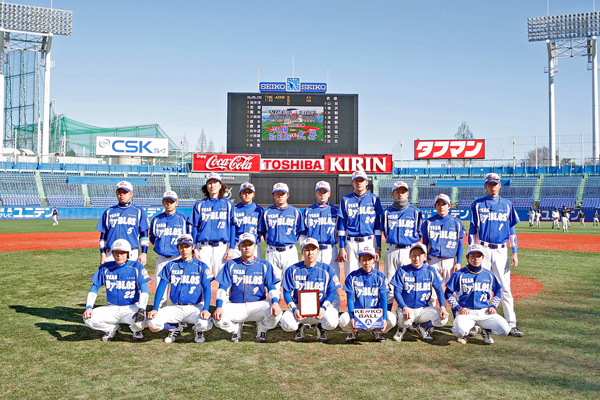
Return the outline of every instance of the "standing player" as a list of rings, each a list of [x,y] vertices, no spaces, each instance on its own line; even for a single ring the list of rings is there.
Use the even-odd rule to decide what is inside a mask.
[[[513,268],[517,267],[519,262],[517,252],[517,239],[515,227],[520,221],[512,203],[508,200],[501,198],[499,194],[501,183],[499,175],[491,172],[485,176],[484,186],[488,195],[473,202],[471,209],[471,217],[469,233],[469,244],[481,244],[485,250],[484,255],[483,267],[493,273],[502,287],[502,296],[504,315],[511,329],[509,334],[516,337],[522,337],[523,333],[516,327],[516,317],[510,283],[511,279],[510,262],[508,258],[506,242],[510,243],[512,254],[512,262]]]
[[[465,344],[470,333],[475,327],[475,332],[481,332],[485,343],[490,344],[494,343],[491,334],[502,335],[508,335],[511,329],[505,319],[497,314],[496,309],[502,300],[498,293],[502,290],[499,282],[493,274],[482,267],[485,249],[479,244],[469,246],[467,257],[468,265],[453,274],[446,287],[445,296],[451,306],[456,312],[452,331],[458,339],[458,343]]]
[[[541,211],[539,208],[536,212],[535,216],[536,224],[536,228],[541,228]]]
[[[132,248],[129,259],[139,261],[145,266],[147,258],[147,254],[149,243],[148,233],[149,227],[148,218],[145,210],[132,204],[133,188],[130,182],[126,181],[122,181],[117,184],[116,195],[119,203],[105,210],[96,227],[100,232],[100,238],[99,245],[101,256],[101,264],[113,260],[110,250],[115,240],[120,239],[124,239],[128,241]],[[141,253],[138,251],[141,245]]]
[[[135,341],[143,339],[143,322],[149,295],[147,282],[151,279],[141,262],[127,260],[132,248],[125,239],[117,239],[112,244],[112,256],[114,260],[102,264],[91,279],[93,283],[87,297],[86,308],[83,314],[84,323],[92,329],[105,332],[102,341],[111,341],[120,330],[119,323],[128,323]],[[105,286],[107,306],[103,306],[93,309],[94,304],[101,286]]]
[[[529,227],[533,227],[535,218],[536,212],[533,208],[533,205],[530,210],[529,210],[527,214],[529,218]]]
[[[552,228],[553,230],[556,226],[557,231],[559,228],[559,222],[560,214],[557,208],[556,207],[552,213],[552,217],[553,223]]]
[[[259,233],[264,237],[267,244],[266,260],[271,263],[278,281],[282,280],[282,275],[289,266],[298,262],[298,254],[295,246],[301,233],[305,230],[304,222],[301,211],[295,207],[287,203],[290,195],[288,186],[284,183],[276,183],[273,187],[273,194],[274,204],[265,210],[259,222]],[[279,283],[276,289],[280,289],[281,284]]]
[[[399,181],[394,183],[392,194],[394,198],[394,203],[383,212],[383,232],[385,236],[387,245],[387,249],[384,261],[384,273],[389,283],[400,266],[410,264],[410,259],[409,252],[411,245],[420,240],[420,230],[422,219],[421,211],[409,203],[409,191],[408,186],[404,181]],[[390,286],[390,292],[388,292],[388,310],[391,311],[394,298],[394,288]]]
[[[265,343],[267,338],[266,334],[267,330],[275,328],[282,317],[282,313],[279,303],[280,292],[275,288],[280,279],[275,276],[272,265],[267,261],[256,258],[256,238],[254,234],[244,233],[239,237],[240,242],[239,246],[242,256],[229,261],[216,278],[219,284],[216,307],[214,314],[215,325],[220,328],[232,334],[231,342],[238,343],[241,339],[244,322],[255,321],[257,329],[256,342]]]
[[[570,224],[569,220],[570,214],[572,210],[572,207],[568,209],[563,204],[563,207],[561,211],[561,219],[563,230],[563,232],[567,232],[568,233],[569,224]]]
[[[199,344],[205,341],[204,332],[211,329],[213,324],[209,309],[211,298],[211,289],[210,284],[214,277],[211,269],[203,262],[193,258],[194,240],[190,234],[184,234],[176,239],[176,247],[180,254],[181,258],[168,262],[160,273],[160,283],[157,288],[152,311],[148,313],[147,324],[151,331],[156,332],[164,329],[170,331],[168,336],[164,339],[165,343],[172,343],[183,330],[187,323],[194,324],[195,337],[194,341]],[[170,283],[170,297],[172,305],[159,309],[163,296],[166,292]]]
[[[177,246],[177,240],[181,235],[190,233],[189,225],[187,221],[188,217],[177,210],[178,202],[178,197],[176,192],[172,191],[168,191],[163,194],[162,203],[165,211],[155,216],[152,220],[150,225],[149,238],[150,242],[154,245],[153,249],[158,254],[155,271],[155,287],[158,288],[160,284],[161,271],[168,262],[180,257],[180,253]],[[159,306],[163,307],[167,299],[167,293],[165,292]]]
[[[586,226],[585,225],[585,215],[583,211],[583,210],[580,209],[578,213],[578,218],[582,227]]]
[[[202,188],[205,198],[194,205],[189,221],[192,226],[192,234],[198,246],[194,251],[194,257],[206,263],[216,276],[226,262],[234,257],[236,223],[233,210],[234,206],[232,202],[224,197],[227,187],[221,180],[221,176],[217,173],[210,173],[207,177],[207,182]]]
[[[598,226],[599,224],[599,216],[597,208],[594,213],[593,220],[593,226]]]
[[[450,278],[451,274],[460,269],[463,253],[463,243],[462,238],[466,236],[462,222],[449,214],[451,203],[449,196],[441,194],[436,197],[435,203],[435,207],[437,214],[424,221],[421,227],[421,234],[423,238],[423,244],[427,246],[428,254],[428,264],[435,269],[445,284]]]
[[[376,195],[367,192],[368,180],[367,174],[363,171],[356,171],[352,175],[353,192],[343,197],[339,207],[339,242],[340,250],[336,261],[344,263],[344,269],[346,276],[359,268],[358,257],[359,247],[369,246],[376,249],[376,263],[381,258],[381,218],[383,211],[380,200]]]
[[[250,233],[256,236],[258,236],[258,225],[264,211],[262,207],[253,202],[255,194],[255,188],[253,184],[249,182],[245,182],[240,187],[239,195],[241,202],[235,205],[234,214],[239,224],[236,228],[236,240],[235,257],[240,257],[241,253],[239,249],[239,237],[244,233]],[[256,244],[256,252],[255,257],[261,258],[260,239],[259,237]]]
[[[320,249],[318,256],[317,261],[330,265],[335,271],[337,276],[340,277],[340,269],[339,264],[336,260],[338,254],[337,247],[337,235],[338,207],[329,203],[331,192],[330,184],[325,181],[320,181],[316,183],[315,194],[317,202],[311,206],[306,208],[304,212],[304,219],[306,227],[306,231],[301,235],[299,240],[301,244],[308,237],[314,238],[319,243]],[[333,304],[334,307],[339,310],[341,305],[339,293],[336,290],[336,295]]]
[[[414,327],[424,341],[433,341],[431,334],[435,327],[442,327],[447,323],[449,315],[446,310],[444,300],[440,301],[440,308],[430,306],[429,301],[434,290],[437,292],[438,299],[444,299],[444,293],[441,286],[442,282],[435,270],[425,263],[427,256],[427,248],[421,242],[416,242],[411,247],[410,252],[411,264],[399,267],[390,283],[394,288],[394,297],[398,305],[397,312],[398,329],[393,339],[398,342],[402,341],[408,327]]]
[[[284,313],[280,324],[282,329],[287,332],[296,332],[294,340],[298,342],[304,341],[306,324],[315,324],[317,340],[324,343],[328,340],[325,331],[335,329],[339,321],[338,310],[333,307],[332,303],[336,292],[341,286],[335,272],[331,266],[317,261],[319,250],[319,244],[314,238],[307,238],[302,244],[302,252],[304,260],[291,266],[285,271],[282,284],[284,295],[288,308]],[[319,311],[317,317],[301,317],[298,306],[298,290],[319,290]]]
[[[342,314],[339,321],[340,328],[347,333],[346,342],[351,343],[356,341],[358,332],[354,324],[355,319],[354,314],[354,309],[369,309],[378,308],[383,310],[383,328],[379,331],[370,331],[376,341],[381,342],[385,342],[385,338],[383,334],[391,330],[396,324],[396,316],[387,310],[387,293],[389,290],[387,279],[383,273],[377,270],[373,269],[376,254],[374,249],[367,247],[363,247],[359,253],[359,260],[361,268],[349,274],[345,280],[344,289],[347,293],[347,303],[348,311]]]
[[[53,226],[55,226],[59,224],[58,219],[58,212],[56,208],[57,207],[54,207],[51,214],[52,216],[53,222]]]

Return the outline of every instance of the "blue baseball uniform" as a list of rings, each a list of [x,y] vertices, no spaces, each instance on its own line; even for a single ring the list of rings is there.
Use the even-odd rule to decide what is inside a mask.
[[[181,235],[191,233],[188,222],[188,217],[182,213],[177,211],[171,215],[164,212],[157,215],[151,220],[149,235],[150,241],[154,246],[154,251],[159,255],[165,257],[179,257],[179,252],[176,245],[176,239]]]
[[[255,258],[250,261],[245,261],[241,258],[236,258],[227,262],[216,278],[219,285],[216,307],[222,308],[223,314],[221,319],[214,323],[220,328],[230,333],[239,332],[245,321],[256,321],[259,334],[275,328],[282,317],[281,313],[277,316],[271,316],[270,311],[271,305],[268,298],[274,303],[279,303],[280,291],[277,290],[276,285],[280,280],[275,275],[273,267],[268,261]]]
[[[338,311],[332,305],[336,291],[341,287],[339,280],[332,267],[324,263],[318,262],[312,267],[308,266],[302,261],[292,265],[285,271],[282,283],[282,287],[284,291],[284,298],[288,306],[288,310],[284,313],[281,323],[282,330],[290,332],[298,330],[299,321],[295,319],[294,312],[297,308],[299,290],[319,290],[319,301],[321,308],[325,309],[325,313],[322,319],[319,320],[313,317],[308,317],[300,322],[310,324],[320,324],[326,330],[331,330],[336,328],[339,322]]]
[[[340,248],[345,248],[348,256],[348,261],[344,265],[346,275],[359,268],[358,257],[359,247],[366,246],[377,248],[381,248],[381,219],[383,212],[380,200],[377,196],[371,193],[367,192],[359,196],[354,192],[343,197],[339,207],[339,230]]]
[[[445,296],[452,308],[457,311],[462,308],[468,309],[469,314],[465,315],[456,313],[452,331],[459,338],[465,337],[475,325],[491,330],[495,335],[506,335],[510,330],[507,322],[497,314],[487,314],[487,310],[490,306],[496,309],[502,300],[499,294],[502,289],[501,284],[491,272],[481,267],[475,267],[468,265],[453,274],[446,286]]]
[[[434,268],[446,284],[450,278],[452,269],[455,263],[461,264],[463,253],[463,239],[466,235],[462,222],[449,214],[443,217],[437,214],[422,222],[421,233],[423,240],[428,249],[428,264]]]
[[[132,252],[141,246],[142,253],[147,253],[148,247],[148,235],[149,225],[147,215],[144,209],[129,203],[123,204],[118,204],[105,210],[102,216],[96,225],[96,229],[101,232],[99,246],[101,252],[109,251],[114,241],[118,239],[125,239],[131,244]]]
[[[258,228],[259,223],[264,211],[262,207],[253,202],[245,205],[241,202],[235,205],[234,214],[238,224],[236,228],[236,242],[239,246],[239,237],[244,233],[250,233],[256,236],[257,240],[256,247],[255,256],[259,258],[261,257],[260,239]],[[235,253],[236,257],[240,257],[241,253],[236,245]]]
[[[513,254],[517,254],[517,239],[515,225],[520,222],[516,211],[511,202],[498,196],[492,197],[488,195],[473,202],[471,209],[471,217],[469,233],[469,243],[481,244],[485,250],[484,258],[482,264],[483,268],[492,271],[502,286],[502,296],[504,315],[510,327],[516,327],[516,315],[514,311],[514,302],[510,286],[511,273],[510,268],[510,261],[507,254],[506,242],[509,241]]]

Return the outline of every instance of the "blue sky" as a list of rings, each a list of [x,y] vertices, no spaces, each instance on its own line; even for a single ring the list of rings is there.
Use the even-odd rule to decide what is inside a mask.
[[[105,1],[53,0],[53,7],[73,11],[73,36],[57,36],[53,42],[52,99],[56,99],[57,111],[81,122],[104,127],[158,123],[177,142],[185,135],[194,146],[203,128],[218,150],[226,144],[227,92],[258,92],[258,69],[261,81],[281,81],[292,74],[292,53],[295,60],[295,74],[305,81],[326,82],[329,69],[329,92],[359,94],[359,153],[389,153],[394,146],[394,159],[400,159],[400,140],[404,142],[403,160],[412,159],[413,139],[451,139],[462,121],[466,121],[477,138],[487,139],[487,158],[512,158],[512,137],[517,136],[517,158],[533,146],[537,134],[539,146],[548,144],[548,89],[546,44],[527,41],[527,18],[546,15],[547,0],[463,1],[272,1]],[[559,71],[555,78],[557,134],[561,135],[561,156],[581,158],[581,134],[587,157],[591,156],[591,77],[585,58],[559,60]],[[550,15],[592,11],[593,0],[550,0]],[[50,7],[50,0],[16,1],[16,3]]]

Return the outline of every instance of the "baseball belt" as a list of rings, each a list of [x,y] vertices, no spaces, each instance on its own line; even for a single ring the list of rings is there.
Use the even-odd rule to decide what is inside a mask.
[[[227,242],[217,241],[210,241],[206,242],[198,242],[198,246],[200,247],[205,246],[217,247],[223,244],[227,244]]]
[[[480,241],[479,244],[485,247],[492,249],[498,249],[505,248],[506,246],[506,244],[495,244],[482,241]]]
[[[410,247],[412,245],[404,245],[392,244],[388,244],[387,247],[391,249],[405,249]]]
[[[269,245],[269,249],[271,250],[275,250],[279,252],[281,252],[285,251],[294,247],[294,245],[282,246],[273,246]]]
[[[364,242],[372,239],[373,237],[373,235],[368,235],[370,236],[360,237],[348,237],[348,240],[354,242]]]

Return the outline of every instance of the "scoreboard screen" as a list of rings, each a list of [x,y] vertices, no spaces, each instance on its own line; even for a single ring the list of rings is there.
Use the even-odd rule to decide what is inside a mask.
[[[317,93],[228,93],[227,153],[237,154],[251,153],[271,157],[321,157],[327,154],[358,154],[358,95]]]

